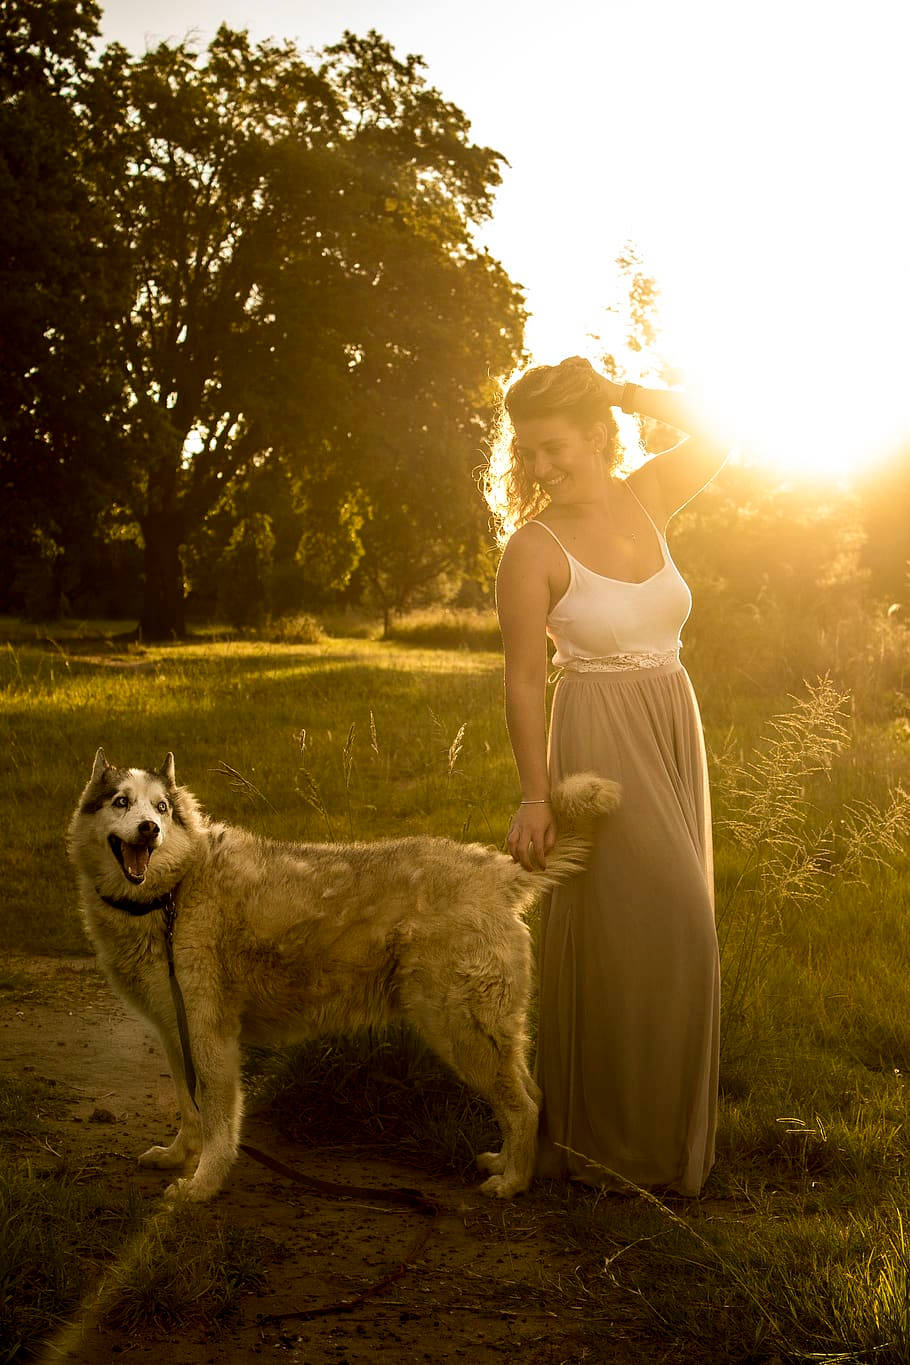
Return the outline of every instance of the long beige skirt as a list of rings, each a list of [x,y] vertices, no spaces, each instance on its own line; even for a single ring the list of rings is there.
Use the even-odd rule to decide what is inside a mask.
[[[717,1099],[720,983],[714,912],[710,810],[704,742],[696,699],[686,670],[677,662],[648,670],[563,674],[554,693],[550,734],[551,781],[573,772],[593,770],[622,784],[622,807],[602,823],[589,871],[554,892],[542,915],[539,955],[539,1013],[536,1076],[544,1094],[536,1173],[612,1186],[611,1171],[643,1187],[664,1186],[687,1195],[698,1194],[713,1163]]]

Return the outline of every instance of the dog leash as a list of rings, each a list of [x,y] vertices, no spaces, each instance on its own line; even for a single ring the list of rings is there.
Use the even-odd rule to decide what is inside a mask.
[[[164,916],[164,938],[172,999],[174,1004],[188,1090],[194,1106],[198,1111],[199,1105],[196,1097],[197,1079],[191,1050],[188,1024],[184,999],[175,970],[173,948],[173,938],[177,912],[175,888],[148,902],[110,898],[99,894],[102,901],[110,907],[123,911],[133,917],[141,917],[162,909]]]
[[[421,1214],[428,1220],[395,1269],[379,1280],[367,1286],[352,1298],[312,1308],[257,1315],[257,1325],[262,1326],[292,1319],[304,1321],[334,1314],[354,1312],[371,1296],[385,1289],[408,1273],[429,1239],[439,1212],[438,1206],[420,1191],[408,1188],[374,1188],[349,1186],[306,1176],[249,1144],[239,1143],[239,1149],[257,1162],[276,1173],[321,1195],[335,1197],[358,1197],[401,1205]]]
[[[400,1279],[411,1270],[431,1235],[440,1207],[419,1190],[404,1187],[394,1188],[377,1188],[349,1186],[304,1175],[292,1167],[247,1143],[239,1143],[239,1149],[255,1161],[272,1171],[322,1196],[337,1197],[356,1197],[400,1205],[421,1214],[427,1221],[394,1270],[379,1280],[368,1285],[352,1298],[312,1308],[257,1315],[257,1324],[262,1326],[292,1319],[304,1321],[335,1314],[354,1312],[369,1298]]]
[[[250,1144],[240,1143],[238,1148],[252,1159],[273,1172],[322,1196],[356,1198],[399,1205],[419,1213],[429,1220],[396,1269],[380,1280],[368,1285],[353,1298],[314,1308],[258,1316],[257,1321],[260,1325],[291,1319],[308,1320],[337,1313],[353,1312],[369,1297],[379,1292],[405,1275],[429,1239],[439,1211],[438,1206],[420,1191],[406,1187],[378,1188],[349,1186],[307,1176]],[[175,888],[147,903],[99,896],[104,903],[133,917],[141,917],[159,910],[163,911],[165,945],[171,990],[177,1021],[187,1086],[195,1108],[200,1109],[196,1098],[197,1078],[192,1056],[185,1004],[174,966],[173,940],[177,909]]]
[[[240,1142],[239,1149],[260,1164],[274,1172],[319,1194],[335,1197],[354,1197],[398,1204],[430,1217],[435,1217],[438,1212],[437,1205],[419,1190],[406,1187],[381,1188],[349,1186],[304,1175],[285,1163],[249,1144]]]
[[[164,912],[164,937],[172,996],[176,1014],[187,1086],[195,1107],[199,1108],[196,1096],[197,1078],[191,1050],[188,1023],[183,995],[176,975],[173,950],[173,939],[177,913],[176,887],[161,896],[146,902],[100,896],[103,902],[134,917],[141,917],[159,910]],[[406,1187],[378,1188],[348,1186],[307,1176],[250,1144],[240,1143],[239,1148],[255,1161],[276,1173],[319,1194],[335,1197],[353,1197],[398,1204],[430,1217],[435,1217],[438,1212],[437,1206],[420,1191]]]

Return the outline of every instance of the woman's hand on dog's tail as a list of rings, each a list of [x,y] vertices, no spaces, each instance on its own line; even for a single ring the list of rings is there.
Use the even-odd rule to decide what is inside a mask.
[[[521,804],[512,818],[507,837],[507,847],[512,858],[528,871],[545,870],[546,859],[556,843],[557,829],[551,803],[547,801]]]

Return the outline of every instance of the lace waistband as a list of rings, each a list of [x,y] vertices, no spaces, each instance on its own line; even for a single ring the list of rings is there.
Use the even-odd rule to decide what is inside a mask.
[[[678,649],[660,652],[648,652],[624,653],[590,659],[578,658],[572,659],[563,664],[559,671],[583,673],[592,672],[621,672],[662,667],[678,662]]]

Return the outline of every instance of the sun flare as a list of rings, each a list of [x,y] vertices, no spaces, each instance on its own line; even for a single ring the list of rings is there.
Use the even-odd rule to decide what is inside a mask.
[[[749,263],[740,258],[704,260],[704,245],[692,240],[686,250],[678,243],[652,269],[658,288],[658,338],[654,354],[626,349],[622,336],[624,321],[620,307],[592,312],[580,333],[577,317],[551,310],[530,322],[527,342],[536,362],[552,363],[570,353],[585,353],[596,363],[608,352],[616,358],[621,374],[659,387],[661,368],[667,365],[696,398],[709,426],[736,446],[742,458],[795,480],[846,482],[881,463],[910,440],[910,391],[906,380],[907,354],[903,318],[889,306],[886,293],[849,286],[842,263],[839,287],[833,286],[834,265],[819,253],[817,259],[766,256]]]

